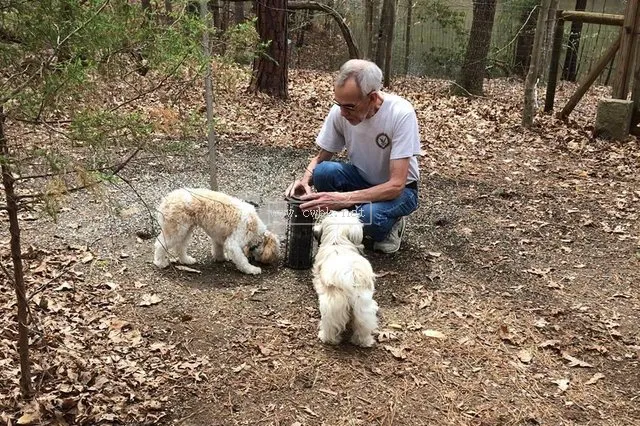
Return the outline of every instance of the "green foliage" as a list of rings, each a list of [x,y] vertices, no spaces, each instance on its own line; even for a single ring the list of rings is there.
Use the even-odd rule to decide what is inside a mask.
[[[137,112],[121,113],[114,112],[107,110],[92,110],[86,109],[74,117],[70,126],[70,139],[81,145],[87,144],[92,147],[97,148],[101,148],[117,146],[123,146],[134,143],[138,145],[152,132],[153,128],[141,114]]]
[[[174,14],[170,17],[144,12],[140,3],[128,0],[0,0],[0,104],[8,118],[4,126],[12,126],[19,119],[35,133],[50,131],[48,140],[21,141],[25,146],[11,146],[17,141],[6,138],[15,157],[6,159],[17,169],[30,168],[25,174],[55,175],[42,185],[44,209],[54,216],[59,204],[59,199],[69,188],[108,181],[114,177],[92,174],[89,170],[112,165],[123,151],[110,148],[145,146],[153,129],[148,119],[136,109],[136,99],[142,99],[156,88],[185,76],[193,80],[204,68],[205,60],[201,43],[204,30],[208,31],[200,17],[186,12],[187,0],[172,0]],[[79,182],[68,182],[59,176],[78,177]],[[57,120],[69,122],[68,126],[50,126]],[[20,164],[21,158],[37,159],[24,165]],[[72,149],[83,148],[83,155],[74,155]],[[118,92],[119,87],[126,88],[127,94]]]
[[[40,120],[55,112],[58,108],[80,100],[95,90],[100,79],[94,76],[101,74],[113,79],[122,79],[133,66],[149,68],[159,75],[179,72],[187,67],[204,63],[200,41],[204,27],[199,18],[181,12],[171,25],[160,25],[155,15],[146,16],[138,3],[125,0],[87,0],[82,2],[75,0],[42,0],[36,1],[0,0],[0,20],[3,33],[10,34],[16,42],[0,42],[0,58],[3,68],[0,101],[8,116],[31,120]],[[174,0],[174,6],[178,10],[181,2]]]
[[[463,61],[468,33],[465,22],[465,15],[464,11],[457,10],[444,0],[422,0],[416,5],[415,12],[415,18],[417,21],[430,22],[435,26],[439,26],[444,34],[448,34],[454,37],[450,47],[432,46],[422,58],[422,71],[430,75],[439,75],[447,77],[457,72]]]
[[[120,180],[117,176],[112,173],[100,172],[93,172],[91,175],[93,176],[93,180],[95,181],[115,183],[119,181]]]
[[[57,152],[47,151],[42,153],[42,158],[44,158],[47,165],[50,171],[54,173],[60,173],[64,172],[68,169],[69,165],[69,159]]]
[[[206,124],[203,120],[202,114],[195,110],[191,110],[187,116],[182,120],[180,120],[180,134],[182,140],[186,140],[205,137],[204,132],[205,127],[206,129]]]
[[[194,145],[193,141],[181,139],[182,140],[175,140],[169,141],[165,143],[158,147],[161,153],[170,154],[186,154],[192,151]]]
[[[454,9],[446,0],[422,0],[416,7],[416,19],[423,21],[431,21],[438,24],[445,31],[453,33],[455,37],[464,39],[467,35],[467,31],[465,27],[465,13]]]
[[[464,59],[464,49],[457,45],[453,48],[441,47],[431,47],[427,53],[423,54],[421,68],[423,72],[429,75],[433,75],[442,76],[446,78],[456,74],[459,70]]]
[[[219,90],[228,91],[238,91],[240,86],[245,85],[248,78],[248,72],[246,68],[223,58],[215,58],[214,63],[214,71],[216,78],[215,84]]]
[[[246,65],[250,65],[261,49],[261,45],[256,28],[256,24],[257,18],[253,18],[252,20],[241,23],[227,30],[225,34],[226,44],[225,59],[231,60],[239,64]]]

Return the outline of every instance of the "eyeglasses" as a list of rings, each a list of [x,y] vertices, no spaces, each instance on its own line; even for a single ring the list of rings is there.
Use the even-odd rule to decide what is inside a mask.
[[[374,90],[370,92],[363,98],[358,102],[354,104],[342,104],[338,102],[335,99],[331,102],[335,105],[336,105],[342,109],[349,111],[353,111],[357,109],[363,101],[365,101],[369,96],[370,95],[376,91]]]

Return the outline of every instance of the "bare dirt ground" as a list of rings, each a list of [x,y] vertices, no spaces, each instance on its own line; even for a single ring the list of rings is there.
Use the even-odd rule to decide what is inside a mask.
[[[366,254],[378,275],[376,298],[380,306],[380,329],[374,349],[324,345],[316,338],[319,315],[309,272],[273,266],[257,277],[242,275],[230,264],[212,263],[202,233],[192,247],[200,274],[177,269],[158,270],[151,262],[153,221],[148,211],[167,191],[182,186],[207,186],[206,149],[195,143],[179,153],[139,158],[123,173],[124,178],[96,194],[75,194],[54,222],[38,212],[22,216],[28,273],[35,277],[30,289],[42,296],[33,308],[43,318],[58,318],[50,329],[41,318],[41,336],[34,339],[34,352],[58,354],[65,345],[77,354],[74,369],[62,361],[35,370],[42,390],[53,396],[39,410],[60,422],[209,425],[630,425],[640,423],[640,307],[639,146],[634,137],[624,142],[597,141],[589,136],[594,104],[603,89],[593,91],[567,124],[543,116],[531,132],[519,128],[521,88],[518,82],[489,81],[485,99],[447,98],[445,82],[410,79],[396,83],[393,90],[410,98],[418,111],[422,133],[420,209],[410,217],[403,247],[396,255]],[[313,155],[312,142],[330,100],[331,75],[298,70],[292,80],[292,99],[288,104],[246,97],[217,99],[221,108],[234,108],[223,117],[219,153],[221,190],[267,205],[280,197],[284,188]],[[0,292],[0,307],[13,308],[9,289]],[[3,419],[14,418],[25,412],[8,403]],[[2,343],[9,349],[14,326],[5,326]],[[15,370],[15,358],[7,355],[1,364]],[[561,87],[559,103],[570,95],[572,86]],[[63,307],[56,311],[41,301],[45,297]],[[3,402],[15,400],[15,392],[5,392]],[[88,329],[93,340],[79,343]],[[65,255],[73,265],[64,270]]]

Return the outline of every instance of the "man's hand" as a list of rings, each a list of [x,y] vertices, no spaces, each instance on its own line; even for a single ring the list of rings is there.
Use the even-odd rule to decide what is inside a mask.
[[[350,207],[354,204],[350,200],[348,193],[332,192],[322,192],[318,193],[312,193],[306,194],[300,197],[300,200],[305,201],[300,207],[303,210],[338,210]]]
[[[299,197],[313,193],[308,182],[301,180],[297,180],[288,186],[285,192],[285,197]]]

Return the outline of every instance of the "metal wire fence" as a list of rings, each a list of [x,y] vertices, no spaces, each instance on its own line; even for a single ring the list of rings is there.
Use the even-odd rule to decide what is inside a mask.
[[[397,6],[392,63],[394,74],[402,74],[404,70],[408,5],[413,3],[411,30],[408,57],[408,74],[444,78],[454,78],[462,64],[473,17],[473,0],[412,0],[398,0]],[[487,75],[494,77],[517,74],[523,64],[518,64],[516,52],[520,44],[533,41],[538,8],[534,8],[531,1],[521,0],[498,0],[492,32],[492,38],[487,64]],[[583,24],[577,54],[576,72],[578,80],[590,71],[591,67],[612,43],[620,32],[620,27],[595,24]],[[345,0],[334,5],[343,14],[358,44],[366,56],[367,44],[365,29],[365,12],[362,6],[362,0]],[[625,0],[588,0],[585,11],[601,13],[624,14]],[[615,69],[615,63],[610,63],[598,80],[597,84],[609,84]],[[564,25],[564,42],[560,66],[565,62],[571,25]],[[575,10],[575,0],[561,0],[558,9]],[[330,18],[316,15],[316,21]],[[344,58],[336,58],[336,67]],[[334,27],[330,30],[335,34],[338,30]],[[551,47],[550,39],[546,49]]]

